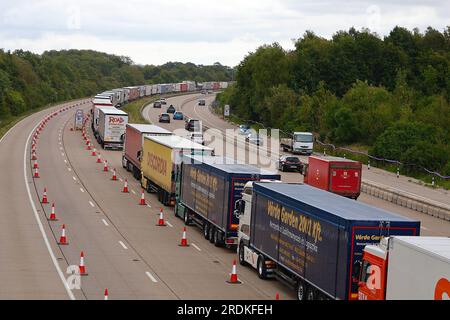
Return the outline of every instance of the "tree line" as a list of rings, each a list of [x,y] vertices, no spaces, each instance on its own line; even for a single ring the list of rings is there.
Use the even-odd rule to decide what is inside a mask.
[[[127,86],[147,84],[180,82],[184,80],[207,81],[230,81],[232,76],[232,69],[217,63],[210,66],[197,65],[190,63],[170,63],[160,66],[147,65],[143,66],[134,64],[130,58],[87,50],[77,50],[47,51],[40,55],[21,50],[11,52],[0,49],[0,121],[46,105],[52,103],[89,96],[105,90]]]
[[[220,105],[230,104],[233,115],[245,121],[257,121],[268,127],[277,128],[289,132],[305,130],[314,132],[322,141],[339,145],[358,145],[368,149],[370,155],[415,164],[450,175],[450,26],[441,32],[430,27],[422,33],[415,29],[411,31],[401,27],[395,27],[388,35],[382,38],[366,29],[336,32],[331,39],[322,38],[309,31],[296,41],[294,50],[286,51],[276,43],[262,46],[245,57],[236,69],[236,84],[218,97]]]

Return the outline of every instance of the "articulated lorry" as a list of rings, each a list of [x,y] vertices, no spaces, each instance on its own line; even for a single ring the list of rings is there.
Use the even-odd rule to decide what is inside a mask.
[[[243,197],[236,205],[236,212],[239,216],[239,243],[238,252],[239,262],[244,265],[249,265],[256,269],[260,278],[265,279],[273,276],[296,289],[298,300],[333,299],[345,299],[354,300],[358,299],[358,281],[355,276],[359,272],[357,266],[363,258],[363,251],[366,246],[379,243],[382,238],[395,235],[410,236],[420,236],[420,222],[399,216],[384,210],[374,207],[328,192],[303,184],[272,183],[262,182],[248,182],[244,189]]]
[[[450,298],[450,237],[401,237],[393,236],[382,240],[379,245],[369,245],[365,247],[359,275],[359,300],[441,300]]]
[[[126,127],[124,150],[122,157],[122,165],[127,171],[132,172],[135,179],[140,180],[141,178],[141,163],[142,151],[144,140],[144,136],[173,135],[172,132],[160,127],[155,125],[139,124],[127,124]]]
[[[328,191],[356,200],[359,196],[361,191],[362,171],[362,165],[360,162],[337,157],[323,156],[310,156],[308,159],[308,164],[304,164],[304,183]]]
[[[280,180],[280,175],[249,165],[236,163],[233,159],[216,156],[206,157],[198,156],[185,156],[181,165],[177,181],[177,204],[175,210],[175,215],[183,219],[188,226],[192,221],[202,228],[205,239],[218,246],[237,246],[237,231],[240,219],[234,214],[234,203],[241,199],[244,186],[248,181],[257,181],[263,179]]]
[[[141,162],[141,186],[149,192],[158,194],[158,201],[167,206],[175,206],[176,202],[176,175],[182,160],[183,155],[199,155],[210,156],[214,149],[212,149],[189,140],[175,135],[161,136],[144,136],[144,139]]]
[[[98,121],[97,135],[96,135],[98,143],[105,149],[109,148],[112,149],[122,149],[124,144],[124,138],[126,126],[128,122],[128,115],[126,112],[119,110],[115,108],[99,108]]]
[[[294,154],[303,154],[310,155],[313,153],[314,143],[314,138],[312,133],[308,132],[294,132],[291,138],[283,138],[279,141],[284,152],[291,152]]]

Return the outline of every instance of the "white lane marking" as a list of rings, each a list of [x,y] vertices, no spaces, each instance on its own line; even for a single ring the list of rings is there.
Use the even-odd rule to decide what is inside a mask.
[[[80,191],[83,193],[86,191],[82,188],[80,188]]]
[[[63,147],[60,147],[60,150],[63,150]]]
[[[202,251],[196,244],[192,243],[191,243],[194,248],[201,252]]]
[[[128,249],[125,244],[121,241],[119,241],[119,243],[126,251]]]
[[[152,208],[150,204],[147,204],[147,207]]]
[[[109,226],[109,225],[105,219],[102,219],[102,223],[103,222],[105,226]]]
[[[149,272],[146,272],[146,275],[150,278],[152,282],[157,283],[157,281],[153,275]]]
[[[61,153],[61,154],[64,158],[65,154],[65,153]]]
[[[69,167],[68,170],[70,172],[73,170]]]
[[[76,181],[77,181],[77,178],[74,176],[73,175],[73,180]]]
[[[68,160],[64,159],[64,162],[67,163],[67,161]]]
[[[119,178],[119,181],[123,182],[123,179],[121,178]]]
[[[429,229],[423,226],[421,226],[421,229],[426,230],[428,231]]]
[[[26,141],[24,153],[24,160],[23,165],[24,180],[29,199],[32,208],[34,213],[35,218],[37,222],[48,251],[51,257],[51,259],[64,286],[68,295],[71,300],[76,300],[76,299],[68,284],[66,279],[59,265],[53,252],[46,234],[39,216],[34,202],[31,193],[27,177],[26,163],[27,157],[27,151],[30,139],[34,130],[39,126],[37,124],[30,133]]]
[[[170,222],[166,220],[166,224],[170,227],[173,228],[173,226]]]
[[[136,192],[133,190],[131,190],[132,193],[136,195]]]
[[[93,207],[95,207],[94,203],[91,201],[89,201],[89,204]]]

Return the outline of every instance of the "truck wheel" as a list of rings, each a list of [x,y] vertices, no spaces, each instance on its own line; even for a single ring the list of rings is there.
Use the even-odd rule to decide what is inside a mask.
[[[189,216],[189,210],[185,210],[184,215],[184,220],[183,218],[185,225],[189,226],[191,221],[191,220]]]
[[[214,237],[215,227],[211,226],[209,228],[208,241],[209,239],[210,243],[214,243]]]
[[[257,263],[257,270],[259,278],[263,279],[267,279],[267,268],[265,264],[265,260],[264,256],[260,255],[259,255]]]
[[[299,280],[297,287],[297,298],[300,302],[301,301],[305,300],[305,295],[306,295],[305,291],[306,291],[304,282],[301,280]]]
[[[205,221],[203,223],[203,234],[205,239],[208,239],[209,233],[209,223]]]
[[[221,247],[222,245],[222,244],[220,236],[220,232],[219,230],[215,228],[214,230],[213,237],[214,238],[213,241],[215,246],[217,247]]]
[[[307,291],[307,300],[310,300],[311,301],[316,299],[316,294],[314,288],[313,288],[310,286]]]
[[[239,255],[238,253],[239,261],[240,265],[245,266],[249,264],[245,261],[244,251],[245,247],[245,246],[242,242],[239,245]]]

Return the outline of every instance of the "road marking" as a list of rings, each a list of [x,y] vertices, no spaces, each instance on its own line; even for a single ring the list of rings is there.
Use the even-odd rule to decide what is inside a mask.
[[[31,206],[33,210],[35,218],[37,222],[48,251],[51,257],[51,259],[64,286],[68,295],[71,300],[76,300],[76,299],[68,284],[53,252],[46,234],[39,216],[34,202],[31,193],[27,177],[26,162],[27,164],[27,151],[30,139],[34,130],[39,126],[37,124],[30,133],[26,141],[24,153],[23,171],[25,184]]]
[[[80,188],[80,191],[83,193],[86,191],[82,188]]]
[[[157,281],[154,277],[150,272],[146,272],[146,275],[150,278],[152,282],[157,283]]]
[[[123,179],[121,178],[119,178],[119,181],[123,182]]]
[[[65,153],[61,153],[61,154],[64,158],[65,154]]]
[[[150,204],[147,204],[147,207],[152,208]]]
[[[421,229],[426,230],[428,231],[429,229],[423,226],[421,226]]]
[[[167,225],[172,228],[173,228],[173,226],[170,222],[166,220]]]
[[[133,190],[131,190],[132,193],[136,195],[136,192]]]
[[[64,162],[67,163],[67,161],[68,160],[64,159]]]
[[[76,181],[77,181],[77,178],[74,176],[73,175],[73,180]]]
[[[104,226],[109,226],[109,225],[105,219],[102,219],[102,222],[106,225]]]
[[[196,249],[201,252],[202,251],[196,244],[192,243],[192,246]]]
[[[69,167],[68,166],[68,171],[71,172],[73,170]]]
[[[119,241],[120,245],[126,250],[128,249],[125,244],[121,241]]]
[[[93,202],[91,201],[89,201],[89,203],[94,209],[95,206]]]

